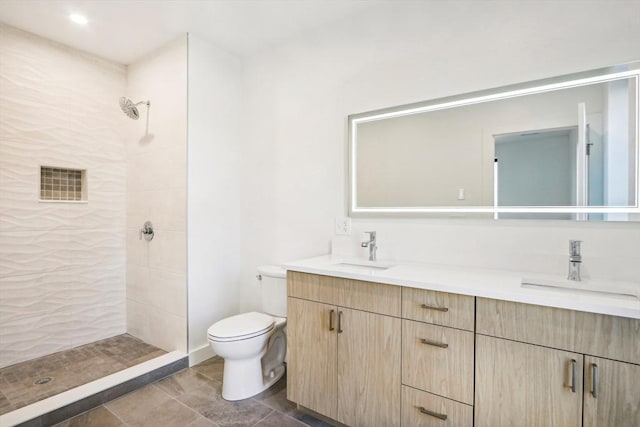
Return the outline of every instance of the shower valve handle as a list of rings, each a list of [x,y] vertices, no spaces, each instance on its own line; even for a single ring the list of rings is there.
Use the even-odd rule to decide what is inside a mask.
[[[143,226],[144,227],[139,230],[139,240],[142,240],[143,234],[146,241],[151,241],[153,238],[155,233],[153,229],[153,225],[150,221],[146,221]]]

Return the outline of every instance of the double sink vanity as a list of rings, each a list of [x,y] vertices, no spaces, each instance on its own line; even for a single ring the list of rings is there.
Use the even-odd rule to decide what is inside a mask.
[[[348,426],[453,426],[457,427],[540,426],[593,426],[640,427],[640,283],[580,280],[580,241],[571,241],[569,279],[495,270],[448,267],[425,264],[375,261],[375,232],[370,232],[362,247],[368,247],[370,260],[326,256],[288,263],[288,399],[309,410]],[[348,160],[347,215],[360,218],[461,218],[522,220],[640,221],[640,105],[640,61],[602,69],[351,115],[348,119]],[[340,234],[349,234],[349,228],[338,222]]]
[[[288,399],[307,409],[349,426],[512,426],[639,426],[640,418],[640,283],[571,282],[551,277],[522,275],[505,271],[437,266],[424,264],[371,262],[353,258],[325,256],[286,264],[288,285]]]

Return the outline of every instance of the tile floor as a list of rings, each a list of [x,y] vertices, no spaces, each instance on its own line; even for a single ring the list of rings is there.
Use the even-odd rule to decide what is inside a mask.
[[[58,424],[57,427],[115,427],[120,426],[207,427],[249,426],[264,427],[302,427],[307,426],[326,427],[330,425],[296,409],[296,405],[286,400],[286,378],[281,380],[268,390],[252,398],[235,402],[229,402],[222,399],[221,388],[223,360],[215,357],[198,365],[181,371],[171,376],[130,393],[99,407]]]
[[[154,358],[167,352],[126,334],[124,334],[82,346],[13,365],[0,369],[0,415],[97,379]],[[43,384],[34,384],[37,380],[45,377],[52,377],[53,381]]]

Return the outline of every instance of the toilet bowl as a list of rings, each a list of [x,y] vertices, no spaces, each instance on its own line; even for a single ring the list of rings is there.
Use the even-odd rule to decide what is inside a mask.
[[[222,398],[232,401],[246,399],[264,391],[280,379],[285,374],[286,336],[286,271],[278,267],[269,266],[258,268],[261,289],[263,309],[269,312],[249,312],[225,318],[212,325],[207,332],[208,341],[214,352],[225,360],[223,376]]]

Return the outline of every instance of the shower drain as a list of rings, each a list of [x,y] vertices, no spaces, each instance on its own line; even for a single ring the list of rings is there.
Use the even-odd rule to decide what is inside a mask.
[[[53,379],[53,377],[43,377],[38,379],[33,383],[36,385],[41,385],[46,384],[52,381]]]

